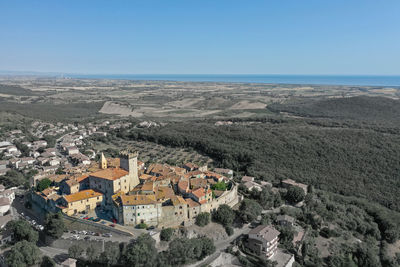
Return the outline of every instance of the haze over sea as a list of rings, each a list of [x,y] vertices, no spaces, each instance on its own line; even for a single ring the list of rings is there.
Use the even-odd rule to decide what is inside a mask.
[[[64,75],[73,78],[108,79],[144,80],[176,81],[199,82],[225,82],[248,83],[263,83],[278,84],[331,85],[378,86],[400,86],[400,76],[385,76],[363,75],[245,75],[237,74],[233,75],[225,74],[135,74],[94,75],[74,74]]]

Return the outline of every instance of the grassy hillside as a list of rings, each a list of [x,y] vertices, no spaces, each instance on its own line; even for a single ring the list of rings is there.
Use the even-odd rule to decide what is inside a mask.
[[[286,112],[301,116],[310,117],[320,117],[345,119],[366,120],[379,123],[383,121],[390,123],[400,123],[400,101],[382,97],[356,96],[358,97],[344,98],[338,98],[318,100],[307,99],[297,100],[281,104],[276,103],[269,106],[268,109],[275,112]]]

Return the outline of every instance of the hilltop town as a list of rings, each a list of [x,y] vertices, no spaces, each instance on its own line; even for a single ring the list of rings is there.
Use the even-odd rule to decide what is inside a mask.
[[[196,164],[188,163],[181,167],[155,163],[145,168],[145,164],[137,160],[138,154],[134,152],[121,151],[119,158],[112,158],[106,159],[102,153],[99,163],[95,163],[88,167],[89,172],[80,175],[68,176],[63,175],[63,180],[57,175],[47,177],[56,185],[34,194],[33,201],[37,202],[43,208],[52,212],[62,211],[64,214],[73,216],[81,214],[89,214],[99,208],[108,211],[113,219],[123,225],[129,225],[136,226],[140,224],[161,228],[192,224],[198,213],[215,211],[222,204],[226,204],[232,207],[238,203],[237,185],[231,181],[232,175],[228,178],[222,174],[207,170],[207,166],[197,166]],[[221,187],[225,190],[216,190]]]

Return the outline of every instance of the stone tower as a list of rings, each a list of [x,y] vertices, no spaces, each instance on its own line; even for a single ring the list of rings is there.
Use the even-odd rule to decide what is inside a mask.
[[[101,154],[100,165],[100,169],[107,169],[107,161],[103,153]]]
[[[130,191],[139,184],[138,171],[137,162],[138,152],[133,152],[125,150],[120,152],[120,168],[121,168],[129,172],[128,177],[129,175],[129,191]]]

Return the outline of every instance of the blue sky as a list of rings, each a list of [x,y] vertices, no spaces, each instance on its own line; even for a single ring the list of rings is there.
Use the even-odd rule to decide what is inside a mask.
[[[5,0],[0,2],[0,70],[59,72],[74,73],[141,74],[340,74],[400,75],[400,0],[343,0],[325,1],[291,0],[252,1],[218,0],[119,1],[66,1],[29,1]]]

